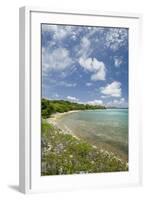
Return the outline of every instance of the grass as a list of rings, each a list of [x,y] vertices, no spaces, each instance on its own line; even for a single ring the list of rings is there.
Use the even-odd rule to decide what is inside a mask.
[[[42,154],[41,161],[42,159],[41,166],[41,174],[44,175],[70,174],[92,173],[103,172],[128,171],[128,164],[119,159],[112,153],[103,150],[99,150],[86,142],[80,139],[75,138],[71,135],[63,133],[62,131],[50,124],[48,124],[43,118],[42,123],[42,133],[41,142]]]

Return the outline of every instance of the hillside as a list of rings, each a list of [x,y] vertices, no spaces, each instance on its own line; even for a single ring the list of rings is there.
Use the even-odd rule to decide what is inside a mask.
[[[106,107],[102,105],[97,105],[81,104],[77,103],[63,100],[48,100],[43,98],[41,102],[41,108],[42,114],[42,118],[46,118],[50,117],[50,115],[57,112],[61,113],[74,110],[85,110],[102,109],[106,109]]]

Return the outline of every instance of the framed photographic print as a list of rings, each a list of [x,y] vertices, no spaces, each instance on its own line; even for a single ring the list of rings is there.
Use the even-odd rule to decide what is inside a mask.
[[[58,191],[84,188],[86,189],[111,186],[122,186],[139,185],[141,182],[141,151],[140,110],[138,104],[140,104],[140,89],[139,78],[141,26],[141,16],[137,14],[129,14],[101,12],[50,11],[46,9],[24,7],[20,9],[20,191],[27,193],[33,192]]]

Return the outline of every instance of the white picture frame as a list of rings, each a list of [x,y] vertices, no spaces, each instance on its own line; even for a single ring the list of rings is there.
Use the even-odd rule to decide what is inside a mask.
[[[133,186],[141,184],[142,178],[142,145],[140,121],[140,109],[138,105],[140,104],[140,90],[141,86],[139,80],[139,69],[141,58],[140,60],[141,40],[141,21],[142,17],[140,14],[122,13],[91,11],[51,11],[45,8],[22,7],[20,10],[20,20],[19,24],[20,28],[20,87],[20,149],[19,147],[20,155],[19,159],[20,171],[19,177],[20,183],[20,191],[24,193],[59,191],[66,191],[76,189],[96,189],[102,187]],[[130,107],[129,114],[129,172],[108,173],[77,175],[72,175],[50,176],[41,177],[40,172],[40,95],[40,73],[40,23],[65,24],[86,25],[90,25],[118,27],[124,27],[129,28],[130,33],[129,42],[129,103]]]

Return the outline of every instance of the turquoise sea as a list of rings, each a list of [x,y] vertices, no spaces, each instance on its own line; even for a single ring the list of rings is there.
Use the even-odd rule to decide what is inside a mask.
[[[58,120],[58,126],[63,129],[67,129],[71,130],[72,133],[78,137],[83,139],[92,144],[98,147],[98,148],[106,150],[115,154],[120,158],[125,160],[128,161],[128,109],[103,109],[101,110],[89,110],[72,113],[65,115]]]

